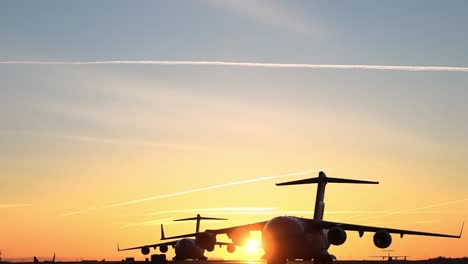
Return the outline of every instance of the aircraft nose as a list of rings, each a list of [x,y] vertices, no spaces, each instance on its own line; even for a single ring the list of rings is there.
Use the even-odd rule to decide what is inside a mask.
[[[191,254],[194,248],[193,243],[190,243],[190,241],[183,239],[176,244],[175,248],[175,252],[178,257],[183,258],[188,258]]]
[[[290,217],[276,217],[269,221],[265,226],[262,233],[262,245],[267,255],[277,255],[282,253],[280,252],[287,252],[289,248],[293,249],[297,246],[297,242],[301,240],[304,235],[304,230],[302,225],[297,219]]]

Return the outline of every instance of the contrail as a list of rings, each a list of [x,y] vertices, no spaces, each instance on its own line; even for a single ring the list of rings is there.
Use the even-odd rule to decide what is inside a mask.
[[[7,65],[7,64],[14,65],[177,65],[200,66],[222,66],[243,67],[266,68],[281,68],[314,69],[330,69],[353,70],[374,70],[397,71],[413,71],[436,72],[468,72],[468,67],[458,66],[431,66],[409,65],[378,65],[356,64],[313,64],[291,63],[272,63],[250,62],[218,61],[195,61],[177,60],[173,61],[165,60],[108,60],[106,61],[0,61],[0,64]]]
[[[361,219],[361,220],[365,220],[378,218],[380,217],[398,214],[416,213],[414,212],[421,213],[418,211],[422,210],[440,207],[451,204],[459,203],[463,202],[468,201],[468,198],[462,198],[464,199],[459,199],[441,203],[433,204],[425,206],[414,208],[402,210],[388,210],[384,211],[379,215],[370,216],[362,218]],[[363,216],[361,215],[357,215],[352,218],[357,218]]]
[[[468,201],[468,198],[463,198],[465,199],[461,199],[445,202],[443,203],[439,203],[425,206],[411,209],[405,210],[397,210],[388,212],[388,214],[395,214],[411,212],[419,210],[429,209],[432,208],[439,207],[451,204],[458,203],[466,201]]]
[[[250,179],[244,180],[228,183],[199,188],[183,191],[155,196],[134,200],[105,206],[102,208],[111,208],[124,206],[143,202],[160,199],[187,194],[204,191],[216,189],[238,185],[249,183],[264,181],[274,179],[291,176],[300,175],[316,172],[318,170],[311,170],[307,171],[286,174],[271,176],[267,176]]]

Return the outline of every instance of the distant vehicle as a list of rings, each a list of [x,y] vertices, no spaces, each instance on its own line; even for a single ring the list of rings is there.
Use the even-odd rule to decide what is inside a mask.
[[[165,253],[168,251],[169,245],[175,249],[175,256],[172,260],[184,260],[188,259],[199,260],[207,260],[207,256],[204,256],[205,248],[202,248],[196,245],[195,239],[185,238],[176,240],[152,244],[128,248],[120,249],[118,244],[118,251],[124,251],[131,250],[140,249],[143,255],[149,255],[151,247],[154,249],[159,248],[161,253]],[[173,220],[176,221],[183,221],[196,220],[196,233],[200,233],[200,224],[201,220],[228,220],[224,218],[201,217],[199,213],[197,216],[192,218],[188,218]],[[227,246],[228,252],[234,252],[236,248],[233,243],[225,242],[216,242],[216,240],[213,244],[213,248],[207,249],[205,250],[210,251],[214,250],[214,245]],[[165,240],[163,225],[161,225],[161,240]]]
[[[56,254],[54,253],[52,260],[48,260],[41,262],[40,262],[36,256],[34,256],[34,262],[35,264],[39,263],[55,263]]]
[[[394,250],[384,250],[382,251],[387,252],[387,255],[383,255],[371,256],[370,257],[378,258],[382,258],[384,260],[386,259],[387,261],[400,260],[407,260],[407,257],[410,257],[408,256],[391,255],[390,252],[396,251]]]
[[[379,182],[327,177],[322,170],[317,177],[275,184],[278,186],[308,184],[318,184],[316,195],[314,214],[313,219],[290,216],[281,216],[272,218],[271,220],[244,225],[201,232],[169,237],[165,239],[171,239],[187,237],[195,237],[196,246],[203,249],[212,250],[216,243],[216,235],[225,233],[232,241],[234,245],[241,245],[250,238],[250,232],[255,230],[262,231],[262,244],[268,264],[283,264],[289,259],[300,259],[309,260],[314,259],[315,264],[330,264],[336,258],[328,252],[329,245],[342,245],[347,239],[346,231],[357,231],[361,238],[365,232],[374,232],[373,241],[375,246],[383,249],[389,247],[392,241],[392,234],[399,234],[401,238],[405,235],[416,235],[441,237],[460,238],[463,230],[463,224],[459,235],[450,235],[372,226],[360,225],[327,221],[323,221],[325,188],[327,183],[372,184],[377,184]]]

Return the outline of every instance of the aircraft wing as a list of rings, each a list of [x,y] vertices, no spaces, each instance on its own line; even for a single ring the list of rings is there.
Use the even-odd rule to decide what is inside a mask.
[[[151,244],[147,245],[133,247],[121,249],[119,246],[120,245],[117,245],[118,249],[118,251],[123,251],[139,249],[146,248],[157,248],[157,247],[165,245],[174,247],[178,240],[173,240],[175,241],[170,241],[162,243]]]
[[[227,228],[217,229],[208,229],[204,231],[207,232],[217,235],[220,234],[229,234],[233,232],[238,229],[243,229],[249,231],[253,231],[262,230],[264,226],[268,221],[262,221],[264,222],[260,222],[249,224],[236,226]],[[196,236],[200,233],[188,233],[190,234],[186,234],[168,237],[163,237],[162,240],[179,238],[194,237]]]
[[[383,230],[389,233],[398,234],[402,237],[405,235],[416,235],[425,236],[442,237],[457,238],[461,238],[462,233],[464,224],[463,224],[459,235],[455,235],[435,233],[426,232],[409,230],[389,228],[385,227],[381,227],[360,225],[344,223],[335,222],[318,220],[310,219],[302,219],[307,221],[308,228],[312,229],[329,229],[335,227],[339,227],[345,230],[357,231],[361,237],[364,232],[375,232]]]
[[[209,232],[215,234],[228,234],[238,229],[244,229],[250,231],[255,231],[262,230],[264,226],[268,221],[262,221],[264,222],[260,222],[249,224],[236,226],[227,228],[217,229],[207,229],[206,232]]]

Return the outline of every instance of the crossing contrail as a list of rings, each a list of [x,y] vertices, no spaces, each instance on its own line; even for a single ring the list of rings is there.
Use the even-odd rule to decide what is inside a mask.
[[[252,62],[217,61],[206,61],[170,60],[117,60],[95,61],[16,61],[0,61],[1,65],[77,65],[176,65],[199,66],[221,66],[242,67],[265,68],[320,69],[356,70],[374,70],[397,71],[413,71],[436,72],[468,72],[468,67],[458,66],[432,66],[410,65],[379,65],[357,64],[323,64],[289,63],[274,63]]]
[[[290,176],[293,176],[307,174],[314,172],[317,172],[317,170],[310,170],[306,171],[272,176],[260,177],[249,179],[233,182],[204,187],[188,190],[172,193],[154,196],[133,200],[125,202],[118,203],[105,206],[102,208],[112,208],[124,206],[143,202],[155,200],[165,198],[182,195],[198,192],[234,186],[244,184],[269,180]]]

